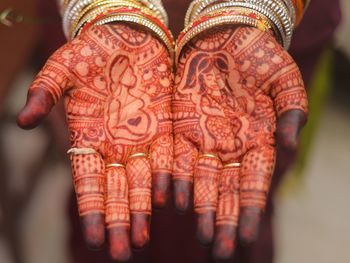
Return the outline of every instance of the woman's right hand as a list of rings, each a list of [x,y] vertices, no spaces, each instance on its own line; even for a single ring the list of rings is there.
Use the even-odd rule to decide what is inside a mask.
[[[172,67],[169,54],[164,45],[150,33],[137,27],[120,23],[93,27],[58,50],[51,57],[30,88],[26,105],[18,116],[18,124],[24,128],[33,128],[47,115],[55,103],[63,96],[64,98],[72,148],[71,153],[71,160],[74,184],[86,239],[89,247],[98,248],[103,244],[105,236],[105,226],[108,230],[111,256],[115,259],[121,261],[127,260],[131,257],[130,240],[133,247],[141,249],[149,240],[149,231],[151,211],[151,190],[153,194],[153,204],[157,207],[163,207],[167,201],[172,167],[173,145],[172,134],[171,96],[173,82]]]

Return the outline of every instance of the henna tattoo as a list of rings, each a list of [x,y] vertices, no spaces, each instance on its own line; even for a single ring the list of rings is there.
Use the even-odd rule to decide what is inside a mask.
[[[86,218],[87,230],[90,234],[91,241],[95,232],[89,225],[102,224],[103,216],[110,234],[112,256],[125,260],[130,254],[128,233],[130,226],[130,214],[138,214],[137,219],[131,218],[131,240],[134,245],[141,246],[148,241],[149,216],[151,212],[151,180],[153,175],[155,185],[153,194],[158,197],[157,205],[162,206],[166,200],[172,164],[173,149],[171,103],[173,80],[169,54],[163,44],[148,33],[130,25],[117,24],[93,27],[55,52],[48,61],[31,86],[27,104],[17,120],[22,127],[28,127],[38,123],[48,112],[53,105],[63,96],[64,100],[72,147],[79,148],[92,148],[96,150],[96,154],[71,155],[73,177],[77,195],[80,215],[85,218],[96,213],[101,216],[97,223]],[[151,160],[144,158],[127,158],[137,152],[151,154]],[[126,168],[109,166],[110,164],[123,164]],[[142,227],[143,236],[136,235]]]
[[[129,227],[130,218],[129,211],[129,201],[128,196],[129,196],[127,184],[127,179],[125,169],[121,167],[112,167],[107,169],[107,178],[106,201],[106,222],[107,228],[112,228],[120,226],[124,226]]]
[[[127,167],[127,174],[129,182],[129,191],[130,207],[131,213],[140,213],[151,214],[151,174],[150,170],[151,170],[149,162],[146,158],[137,157],[129,160]]]
[[[201,241],[207,243],[214,239],[214,254],[218,259],[232,256],[236,227],[240,228],[241,237],[246,240],[251,240],[254,235],[259,217],[265,205],[275,161],[275,143],[276,121],[279,117],[278,129],[283,131],[281,136],[287,140],[295,135],[302,125],[307,113],[307,98],[300,72],[292,59],[278,44],[271,35],[253,28],[239,27],[235,29],[227,27],[213,29],[200,35],[185,47],[180,57],[176,74],[173,101],[175,145],[174,173],[175,203],[180,210],[185,207],[190,195],[185,192],[194,181],[194,203],[198,218],[198,232]],[[219,159],[209,159],[200,157],[204,152],[219,156]],[[214,220],[212,215],[215,211],[217,232],[213,237]],[[241,163],[241,168],[224,166],[231,163]]]
[[[72,170],[74,171],[73,175],[73,179],[79,207],[79,214],[83,216],[90,213],[104,213],[104,201],[105,183],[104,168],[104,164],[99,154],[90,154],[88,155],[72,155],[71,158]]]
[[[172,171],[173,167],[173,137],[170,135],[163,135],[156,139],[153,143],[150,148],[150,153],[151,169],[153,173],[152,180],[152,190],[153,202],[154,206],[159,207],[165,206],[169,197],[171,176]],[[170,114],[168,118],[171,118]]]
[[[239,207],[239,168],[224,168],[221,173],[219,179],[218,194],[219,194],[217,210],[216,219],[216,225],[231,225],[236,226],[238,225]]]
[[[195,211],[198,213],[204,213],[208,211],[215,211],[217,204],[217,197],[218,177],[222,166],[219,160],[213,158],[205,157],[200,157],[197,162],[196,167],[194,173],[195,174],[194,181],[195,182],[194,189],[194,201]]]

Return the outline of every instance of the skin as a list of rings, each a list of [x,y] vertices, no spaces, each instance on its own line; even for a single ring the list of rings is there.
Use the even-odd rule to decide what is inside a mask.
[[[20,127],[27,129],[37,126],[60,98],[64,98],[72,148],[91,148],[97,151],[93,154],[70,154],[74,184],[84,231],[88,245],[92,248],[100,248],[104,242],[106,227],[108,231],[111,257],[118,261],[128,261],[131,256],[131,247],[143,248],[149,240],[149,231],[151,211],[151,194],[154,207],[163,207],[167,201],[172,167],[173,145],[171,103],[171,96],[173,85],[172,67],[169,55],[164,45],[150,33],[137,27],[125,24],[115,24],[95,27],[82,34],[56,51],[50,58],[29,89],[27,103],[20,113],[17,120]],[[133,153],[146,153],[150,155],[129,158]],[[106,167],[114,163],[122,164],[126,167]]]
[[[270,34],[248,27],[222,27],[201,34],[186,46],[180,57],[176,73],[173,100],[174,128],[174,169],[173,173],[175,205],[180,212],[188,210],[193,200],[194,209],[197,215],[197,236],[202,244],[212,244],[213,258],[219,261],[229,259],[233,254],[236,244],[236,235],[244,243],[250,243],[256,239],[260,218],[265,206],[275,162],[276,142],[282,147],[293,152],[298,145],[298,135],[307,118],[307,97],[299,70],[295,63]],[[224,166],[231,163],[240,163],[240,167],[232,167]],[[202,156],[206,152],[218,157]]]

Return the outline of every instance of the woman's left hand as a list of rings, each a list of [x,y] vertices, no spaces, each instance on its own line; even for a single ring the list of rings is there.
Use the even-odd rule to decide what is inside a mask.
[[[190,205],[190,198],[193,184],[194,192],[194,208],[198,216],[197,235],[201,242],[207,244],[214,241],[213,251],[215,259],[228,259],[234,251],[237,226],[241,241],[250,242],[256,237],[260,216],[264,209],[275,162],[275,138],[284,148],[293,149],[297,147],[299,131],[306,121],[307,111],[307,97],[298,67],[288,54],[271,35],[249,27],[237,28],[215,29],[202,34],[187,45],[180,56],[177,70],[173,103],[175,143],[174,169],[173,173],[174,183],[175,205],[180,210],[186,210]]]

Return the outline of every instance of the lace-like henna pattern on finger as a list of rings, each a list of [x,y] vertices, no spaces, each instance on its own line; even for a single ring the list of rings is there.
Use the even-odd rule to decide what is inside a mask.
[[[79,214],[83,216],[90,213],[105,213],[104,206],[105,179],[104,172],[104,164],[99,154],[91,154],[87,155],[72,155],[71,160],[72,170],[74,171],[73,176],[74,185],[78,203],[79,210]]]
[[[106,170],[106,174],[107,178],[106,205],[106,220],[107,228],[119,227],[120,226],[125,226],[129,227],[130,222],[129,203],[129,196],[127,179],[125,169],[121,167],[116,168],[112,167]]]
[[[129,185],[129,189],[130,209],[131,213],[136,213],[151,214],[151,169],[150,164],[148,159],[144,157],[136,157],[128,160],[127,170],[127,174]]]
[[[219,184],[218,189],[219,193],[218,206],[216,218],[216,225],[231,225],[238,226],[239,206],[239,168],[224,168],[219,177]]]
[[[218,188],[218,179],[220,171],[222,166],[219,160],[212,158],[204,157],[200,157],[196,165],[196,168],[194,172],[194,201],[195,211],[198,213],[204,213],[216,210],[218,195],[217,186]]]

